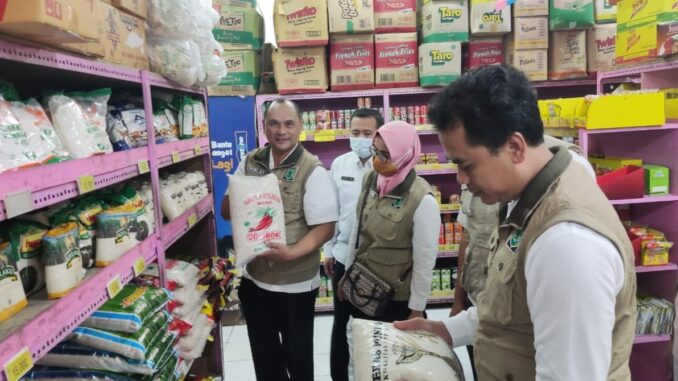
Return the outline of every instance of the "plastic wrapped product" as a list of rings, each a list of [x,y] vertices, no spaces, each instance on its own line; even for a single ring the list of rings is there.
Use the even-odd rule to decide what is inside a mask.
[[[41,105],[35,99],[31,98],[25,102],[11,101],[11,108],[12,112],[18,119],[27,136],[29,146],[33,147],[38,157],[38,161],[41,163],[66,160],[69,156],[64,147],[51,122]]]
[[[155,381],[159,380],[166,381],[175,381],[179,379],[179,376],[176,371],[177,364],[179,360],[179,357],[176,351],[170,351],[161,362],[160,369],[157,373],[151,376],[146,376],[141,379],[141,381]]]
[[[133,145],[129,132],[123,121],[122,114],[120,110],[110,110],[107,116],[107,132],[112,144],[114,151],[120,151],[132,149]]]
[[[169,314],[164,311],[158,311],[148,319],[136,333],[125,333],[91,328],[81,326],[76,328],[70,336],[71,341],[97,349],[108,351],[136,360],[143,360],[150,349],[150,345],[158,334],[163,334],[170,320]]]
[[[83,158],[98,154],[104,154],[113,152],[113,148],[106,131],[106,119],[107,103],[111,93],[110,89],[103,89],[87,93],[73,93],[69,96],[61,94],[53,95],[48,98],[49,107],[55,128],[61,140],[65,144],[68,151],[74,158]]]
[[[430,333],[421,331],[401,331],[393,328],[392,324],[388,323],[358,319],[353,319],[349,324],[349,341],[355,381],[388,380],[431,381],[464,381],[462,366],[452,349],[440,338]]]
[[[45,285],[45,269],[39,258],[42,247],[42,238],[47,234],[48,228],[40,223],[18,220],[10,221],[9,230],[9,237],[12,248],[13,261],[16,263],[16,267],[19,272],[25,293],[29,296],[43,288]]]
[[[126,285],[114,298],[109,300],[82,323],[83,327],[95,328],[122,332],[133,333],[139,331],[148,319],[153,316],[158,311],[169,301],[171,295],[167,290],[160,288],[144,286]]]
[[[204,137],[208,136],[208,128],[206,112],[204,104],[200,101],[196,100],[193,100],[193,124],[192,135],[195,137]]]
[[[107,131],[115,151],[125,150],[147,146],[147,133],[144,110],[143,109],[133,108],[134,109],[112,110],[108,112],[107,119]]]
[[[178,126],[174,112],[169,109],[165,109],[158,112],[154,112],[154,126],[156,143],[159,144],[170,142],[177,141],[178,137],[175,131],[178,131]]]
[[[177,306],[172,312],[173,315],[183,319],[186,319],[192,314],[196,311],[200,311],[206,299],[203,292],[194,293],[194,297],[185,304]]]
[[[214,323],[209,318],[203,314],[200,314],[192,328],[187,335],[179,339],[176,347],[183,358],[190,360],[197,358],[201,356],[210,333],[214,327]]]
[[[27,304],[25,293],[19,275],[13,262],[9,259],[12,258],[11,249],[9,242],[0,242],[0,322],[6,320],[24,308]]]
[[[184,261],[172,259],[168,259],[166,262],[166,270],[165,275],[168,280],[175,282],[179,285],[185,287],[185,286],[196,285],[199,279],[199,269],[194,265]]]
[[[161,198],[161,206],[164,214],[170,221],[180,216],[186,210],[183,201],[183,188],[176,177],[172,177],[161,181],[161,188],[160,192]]]
[[[49,219],[52,226],[59,225],[71,221],[77,223],[79,230],[78,242],[84,268],[90,268],[94,266],[94,238],[96,234],[96,215],[103,211],[103,204],[96,196],[84,196],[76,201],[74,204],[70,204],[65,208],[51,215]]]
[[[194,41],[190,39],[173,39],[151,36],[148,41],[149,53],[149,58],[152,70],[184,86],[191,86],[197,82],[200,71],[199,65],[201,59],[198,47]]]
[[[210,87],[217,86],[227,74],[227,69],[225,61],[218,55],[214,54],[210,54],[208,55],[203,55],[202,62],[204,71],[206,75],[204,79],[195,83],[199,86]],[[220,45],[217,46],[221,47]]]
[[[70,342],[63,342],[59,344],[37,362],[38,365],[79,369],[86,369],[110,371],[114,372],[147,375],[152,375],[160,369],[160,362],[166,358],[167,354],[173,351],[172,345],[176,335],[166,332],[157,336],[152,343],[145,359],[141,360],[131,360],[117,354],[96,349]]]
[[[5,101],[0,94],[0,172],[12,169],[35,165],[38,163],[38,155],[35,151],[29,144],[27,135],[23,129],[18,119],[12,112],[10,103]]]
[[[24,381],[136,381],[136,378],[126,375],[106,371],[94,370],[84,370],[60,368],[38,367],[29,371],[21,380]]]
[[[195,112],[194,107],[194,103],[193,99],[187,96],[181,96],[174,99],[174,105],[179,111],[179,115],[180,139],[191,139],[195,136],[193,134],[194,128]]]
[[[266,241],[286,243],[284,212],[277,176],[271,174],[262,177],[229,175],[229,191],[234,244],[236,253],[236,265],[241,268],[268,249]]]
[[[193,8],[197,5],[193,1],[177,0],[150,0],[148,3],[148,16],[147,21],[149,25],[149,29],[154,35],[172,37],[183,37],[192,35],[196,33],[194,24],[191,18],[194,14]]]
[[[42,252],[42,259],[45,266],[45,273],[48,298],[53,299],[60,298],[64,296],[79,284],[85,275],[86,271],[83,267],[78,241],[79,233],[78,225],[74,222],[69,222],[57,226],[50,230],[43,239]]]
[[[200,299],[204,294],[204,292],[197,289],[197,282],[196,284],[190,285],[183,287],[179,287],[173,294],[172,299],[176,301],[180,304],[183,305],[192,303],[193,300]]]

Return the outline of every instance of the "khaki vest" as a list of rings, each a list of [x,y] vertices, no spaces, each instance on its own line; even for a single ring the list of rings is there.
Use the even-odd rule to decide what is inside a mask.
[[[495,249],[488,260],[488,276],[485,290],[479,294],[477,311],[479,324],[475,346],[475,364],[480,380],[534,380],[536,372],[534,341],[534,329],[528,309],[524,268],[527,254],[534,241],[549,228],[561,222],[574,222],[590,228],[610,240],[619,251],[624,265],[624,285],[616,297],[615,324],[612,335],[612,357],[607,380],[630,380],[629,359],[634,336],[636,319],[636,284],[633,251],[625,231],[617,215],[607,199],[582,167],[571,163],[571,157],[564,148],[552,148],[555,156],[528,185],[510,216],[499,227],[498,234],[493,236],[491,246]]]
[[[487,260],[491,252],[490,245],[490,239],[500,221],[499,213],[503,206],[500,202],[490,205],[483,203],[481,199],[475,196],[463,186],[461,197],[461,207],[467,218],[468,245],[465,253],[463,270],[461,276],[461,283],[473,302],[477,302],[478,294],[484,289],[487,275]],[[581,156],[585,156],[579,147],[544,134],[544,140],[547,147],[565,147]]]
[[[413,264],[413,216],[425,195],[433,193],[429,184],[412,170],[403,182],[391,192],[380,199],[376,190],[377,176],[375,172],[371,172],[366,175],[363,185],[363,190],[358,200],[357,209],[357,214],[361,220],[358,236],[358,242],[359,246],[356,252],[356,259],[367,266],[384,280],[393,286],[397,290],[392,300],[399,301],[409,301],[412,271],[408,271],[406,277],[401,281],[402,276]]]
[[[306,223],[303,206],[306,182],[315,168],[323,165],[320,161],[308,152],[299,144],[292,154],[277,167],[272,169],[269,168],[270,147],[260,148],[247,155],[245,166],[245,174],[251,176],[263,176],[272,172],[278,177],[284,210],[285,218],[287,245],[292,245],[299,241],[311,230]],[[293,284],[313,279],[319,271],[320,251],[318,250],[311,254],[292,261],[276,263],[260,258],[256,259],[247,265],[247,271],[254,279],[265,283],[278,285]]]

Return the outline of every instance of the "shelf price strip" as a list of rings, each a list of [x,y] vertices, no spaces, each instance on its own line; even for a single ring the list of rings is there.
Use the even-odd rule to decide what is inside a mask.
[[[120,279],[118,275],[115,276],[115,277],[111,279],[107,285],[107,290],[108,294],[111,299],[115,297],[122,289],[122,285]]]
[[[197,222],[197,214],[194,212],[188,216],[188,227],[189,229],[194,226]]]
[[[141,160],[137,163],[138,169],[140,174],[144,174],[150,172],[150,168],[148,160],[144,159],[142,160]]]
[[[180,155],[178,151],[173,151],[171,155],[172,161],[172,163],[177,163],[181,161],[181,159]]]
[[[33,368],[33,363],[31,354],[28,348],[24,347],[23,349],[4,365],[4,369],[5,375],[8,381],[18,381]]]
[[[83,175],[78,177],[77,182],[79,194],[83,194],[88,193],[95,190],[96,188],[94,177],[91,175]]]
[[[143,273],[143,272],[146,268],[146,263],[144,257],[140,257],[134,262],[133,269],[135,277],[137,277]]]

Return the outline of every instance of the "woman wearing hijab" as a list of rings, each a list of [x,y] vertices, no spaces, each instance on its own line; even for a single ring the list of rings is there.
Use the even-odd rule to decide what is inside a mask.
[[[431,289],[432,270],[435,265],[440,227],[440,211],[429,184],[415,173],[414,168],[419,156],[421,148],[419,137],[414,127],[404,122],[390,122],[381,127],[375,135],[372,148],[374,171],[367,174],[363,182],[363,190],[358,200],[357,217],[350,247],[354,249],[347,261],[347,268],[354,262],[360,262],[381,279],[391,285],[396,291],[384,311],[378,316],[368,316],[352,305],[351,312],[352,317],[388,322],[415,317],[422,317]]]

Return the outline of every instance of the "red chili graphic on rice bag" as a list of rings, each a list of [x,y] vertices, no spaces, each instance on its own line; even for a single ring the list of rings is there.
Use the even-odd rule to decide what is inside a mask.
[[[256,226],[250,228],[250,223],[249,221],[245,223],[245,227],[249,227],[249,232],[254,232],[261,231],[267,229],[271,226],[273,222],[273,218],[275,214],[274,210],[270,206],[265,208],[261,208],[257,210],[255,216],[258,218],[260,218]]]

